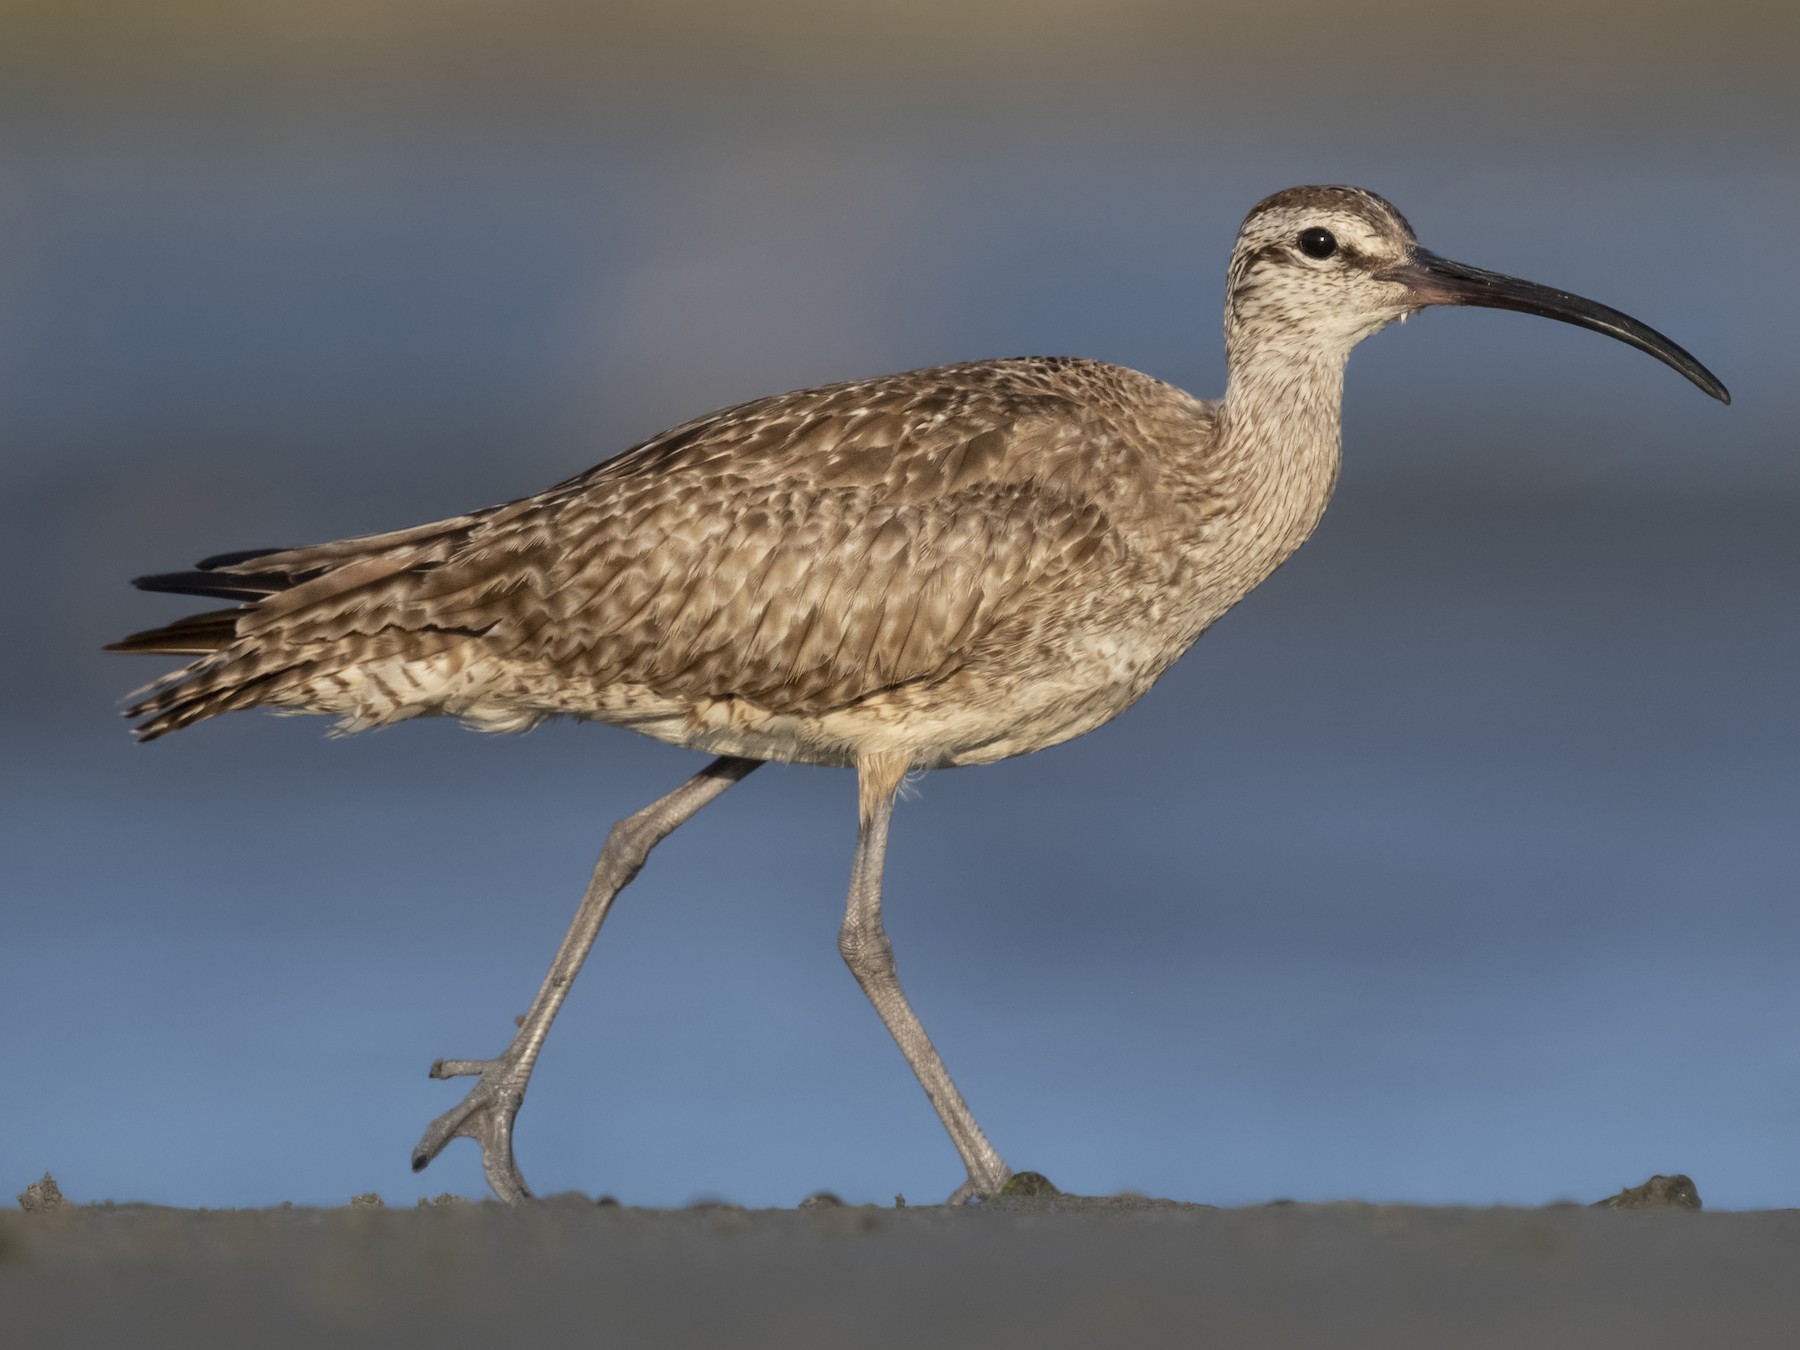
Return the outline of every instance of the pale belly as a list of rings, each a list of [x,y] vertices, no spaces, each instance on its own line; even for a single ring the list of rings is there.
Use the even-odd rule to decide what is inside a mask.
[[[738,698],[683,699],[666,697],[639,685],[580,690],[561,682],[534,706],[538,717],[565,715],[624,727],[665,742],[713,754],[776,761],[847,767],[870,755],[903,750],[920,769],[983,764],[1045,748],[1096,729],[1134,703],[1181,651],[1168,643],[1129,633],[1092,636],[1045,649],[1039,659],[1000,669],[966,668],[939,682],[888,689],[843,707],[814,714],[779,713]],[[474,726],[502,730],[515,727],[520,704],[511,697],[490,722],[479,704],[458,713]]]

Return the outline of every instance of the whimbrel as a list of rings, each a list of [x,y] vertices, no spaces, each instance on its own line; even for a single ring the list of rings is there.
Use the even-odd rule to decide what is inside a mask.
[[[1727,389],[1686,351],[1629,316],[1571,294],[1449,261],[1421,249],[1404,217],[1378,195],[1351,187],[1299,187],[1268,196],[1244,220],[1229,265],[1225,319],[1228,391],[1213,403],[1131,370],[1078,358],[1018,358],[946,366],[773,396],[690,420],[536,496],[396,532],[305,547],[221,555],[137,586],[239,602],[124,639],[113,650],[194,656],[127,710],[144,741],[240,707],[335,715],[345,731],[446,714],[482,730],[515,732],[561,714],[602,721],[719,756],[686,783],[612,828],[571,928],[509,1046],[494,1059],[437,1061],[433,1078],[476,1077],[466,1097],[428,1126],[412,1160],[421,1169],[458,1135],[477,1141],[493,1192],[511,1202],[531,1195],[513,1157],[513,1124],[549,1028],[614,899],[664,837],[766,760],[855,768],[860,826],[839,950],[930,1097],[968,1172],[952,1200],[994,1195],[1009,1177],[902,993],[881,914],[883,861],[896,791],[909,770],[988,763],[1053,745],[1098,727],[1132,704],[1215,621],[1295,551],[1317,525],[1338,476],[1342,372],[1357,342],[1429,305],[1472,305],[1526,311],[1606,333],[1655,356],[1725,403]]]

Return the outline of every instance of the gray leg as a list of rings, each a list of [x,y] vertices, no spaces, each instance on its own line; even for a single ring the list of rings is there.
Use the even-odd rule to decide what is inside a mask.
[[[881,919],[881,886],[888,830],[897,783],[871,783],[872,775],[864,768],[864,818],[859,835],[848,905],[839,939],[840,953],[902,1051],[952,1139],[967,1170],[969,1179],[950,1196],[950,1204],[997,1194],[1011,1173],[978,1125],[903,992],[898,980],[892,948]]]
[[[559,1008],[591,949],[614,897],[637,875],[653,847],[707,804],[759,766],[760,761],[721,757],[670,794],[613,826],[574,920],[537,995],[505,1052],[491,1060],[437,1060],[429,1071],[432,1078],[478,1075],[479,1080],[462,1102],[432,1122],[413,1154],[412,1169],[421,1170],[456,1136],[472,1138],[480,1145],[485,1175],[497,1198],[513,1204],[532,1196],[513,1158],[512,1129],[536,1060]]]

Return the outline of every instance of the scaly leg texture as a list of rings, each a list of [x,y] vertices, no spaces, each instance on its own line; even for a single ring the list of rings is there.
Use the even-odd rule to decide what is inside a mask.
[[[532,1196],[514,1160],[513,1126],[537,1058],[562,1003],[590,951],[614,898],[637,875],[653,846],[760,765],[760,761],[727,757],[718,759],[667,796],[617,823],[611,831],[574,920],[556,954],[545,980],[507,1049],[498,1057],[486,1060],[437,1060],[429,1076],[439,1079],[474,1075],[479,1079],[460,1103],[431,1122],[412,1157],[413,1170],[422,1170],[454,1137],[467,1137],[479,1143],[486,1177],[497,1198],[515,1204]]]
[[[946,1128],[967,1170],[968,1178],[948,1199],[953,1204],[998,1194],[1011,1172],[985,1136],[900,987],[892,948],[881,918],[881,887],[888,830],[894,801],[905,764],[873,760],[859,765],[862,817],[847,909],[838,943],[843,958],[899,1046]]]

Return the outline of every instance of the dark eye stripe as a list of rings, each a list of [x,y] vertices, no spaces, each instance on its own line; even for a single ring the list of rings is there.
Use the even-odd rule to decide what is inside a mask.
[[[1247,256],[1242,266],[1242,271],[1249,272],[1268,262],[1292,262],[1298,239],[1264,245]],[[1374,257],[1340,241],[1334,256],[1346,264],[1367,266],[1372,264]]]

